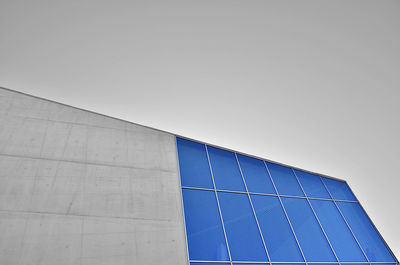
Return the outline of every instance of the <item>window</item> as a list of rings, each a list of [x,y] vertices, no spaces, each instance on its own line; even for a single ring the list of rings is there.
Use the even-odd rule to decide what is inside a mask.
[[[396,264],[396,260],[345,182],[321,176],[300,170],[199,143],[177,137],[177,145],[189,257],[188,265],[211,265],[216,264],[243,265],[268,264],[272,265],[297,264],[346,264],[350,265],[361,264],[366,265],[372,262],[381,262],[387,265]]]

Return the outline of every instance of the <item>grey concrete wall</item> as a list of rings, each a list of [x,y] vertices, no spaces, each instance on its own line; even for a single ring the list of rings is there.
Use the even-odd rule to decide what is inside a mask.
[[[175,142],[173,135],[126,122],[3,89],[0,89],[0,265],[11,265],[79,265],[122,265],[129,264],[180,265],[187,264],[187,259],[179,184]]]

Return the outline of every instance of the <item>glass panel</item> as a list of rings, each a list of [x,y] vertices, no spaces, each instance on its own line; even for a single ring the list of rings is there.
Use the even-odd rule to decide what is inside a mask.
[[[360,244],[368,258],[372,262],[393,262],[395,261],[387,247],[364,211],[361,207],[359,203],[337,202],[340,209]]]
[[[219,263],[210,262],[212,263],[208,262],[190,262],[190,265],[228,265],[231,263],[224,263],[218,262]]]
[[[190,265],[228,265],[231,263],[223,263],[217,262],[219,263],[210,262],[212,263],[208,262],[190,262]]]
[[[185,216],[186,228],[189,252],[189,258],[192,260],[205,260],[228,261],[229,259],[222,227],[216,200],[215,193],[212,191],[182,189]]]
[[[213,188],[213,185],[209,167],[208,161],[204,144],[201,144],[191,141],[176,137],[178,151],[181,182],[182,186],[186,186],[204,188]]]
[[[373,265],[397,265],[397,263],[393,262],[395,263],[373,263]],[[366,265],[364,264],[355,264],[357,265]],[[353,265],[354,265],[354,264],[350,264]]]
[[[304,261],[295,239],[278,198],[278,197],[258,195],[251,195],[252,201],[258,220],[269,254],[271,261],[277,261],[281,262],[288,261],[294,261],[299,262]]]
[[[272,265],[305,265],[305,263],[272,263]],[[333,265],[337,265],[335,264],[330,264]],[[328,264],[323,264],[326,265]]]
[[[338,258],[342,262],[365,262],[367,261],[364,256],[356,241],[352,235],[350,230],[343,219],[335,205],[333,201],[310,200],[314,210],[316,213],[326,234],[332,245]]]
[[[268,261],[264,247],[257,226],[248,198],[247,194],[242,194],[222,192],[218,192],[218,197],[219,199],[226,232],[232,260],[237,261]]]
[[[340,265],[372,265],[372,264],[367,262],[365,263],[340,263]],[[377,265],[380,263],[376,264],[378,263],[373,263],[373,265]],[[385,263],[385,264],[386,265],[390,265],[390,263]],[[384,265],[384,264],[380,264],[380,265]],[[323,264],[326,265],[328,264]]]
[[[276,164],[268,162],[267,161],[267,165],[272,178],[279,194],[284,195],[304,196],[304,195],[293,173],[291,168],[286,167]]]
[[[319,176],[306,172],[298,170],[294,170],[304,190],[304,191],[308,197],[321,198],[328,198],[330,199],[329,193],[328,193]]]
[[[230,190],[245,191],[245,188],[243,182],[236,159],[235,154],[232,152],[208,146],[208,150],[210,158],[215,183],[217,189]]]
[[[327,263],[329,264],[323,263],[312,263],[312,265],[340,265],[337,263]],[[359,265],[361,264],[356,264],[352,263],[352,265]],[[365,263],[363,264],[365,265],[369,265],[371,264]]]
[[[336,259],[309,205],[306,199],[292,198],[288,198],[282,197],[282,200],[298,240],[307,261],[313,261],[317,262],[324,261],[336,261]]]
[[[238,154],[238,158],[247,187],[249,192],[265,193],[270,194],[274,194],[276,193],[272,184],[271,180],[265,167],[264,162],[258,159],[253,158],[246,156]]]
[[[257,265],[268,264],[270,263],[233,263],[233,265]],[[295,264],[298,265],[302,265],[300,264]],[[205,263],[204,265],[206,265]]]
[[[348,186],[345,182],[338,181],[331,179],[325,178],[321,178],[327,187],[333,198],[333,199],[342,200],[347,200],[356,201],[355,197]]]

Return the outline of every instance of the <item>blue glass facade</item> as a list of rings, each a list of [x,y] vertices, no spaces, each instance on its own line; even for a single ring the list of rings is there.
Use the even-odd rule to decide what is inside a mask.
[[[383,263],[389,265],[397,262],[346,183],[240,154],[177,137],[177,145],[185,219],[189,259],[189,264],[231,264],[280,264],[374,264]]]

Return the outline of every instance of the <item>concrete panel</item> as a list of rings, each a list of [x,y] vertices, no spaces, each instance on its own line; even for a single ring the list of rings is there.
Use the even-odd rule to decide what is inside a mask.
[[[88,134],[88,144],[87,157],[88,161],[94,161],[98,163],[104,163],[114,165],[127,165],[127,147],[126,134],[125,130],[119,130],[106,128],[94,127],[90,127]]]
[[[184,250],[177,253],[176,249],[180,249],[185,246],[181,245],[181,240],[178,236],[181,226],[172,226],[169,222],[159,221],[147,221],[122,219],[116,220],[100,218],[85,219],[84,226],[83,255],[83,264],[93,265],[104,264],[149,264],[153,265],[166,264],[186,264]],[[170,253],[176,253],[172,257]]]
[[[88,125],[80,125],[68,123],[64,123],[56,122],[49,121],[47,126],[46,135],[44,139],[41,155],[42,158],[56,159],[74,161],[87,161],[87,150]]]
[[[38,161],[16,157],[8,157],[0,156],[0,210],[25,210],[29,207],[34,185],[34,178],[36,171]]]
[[[20,264],[20,259],[24,242],[27,224],[27,215],[22,215],[20,216],[14,213],[8,213],[0,212],[0,264]]]
[[[29,156],[40,156],[42,145],[49,122],[44,120],[39,121],[26,118],[27,119],[19,118],[13,118],[8,116],[2,119],[2,123],[0,126],[0,138],[1,136],[0,152],[8,154],[20,155]]]
[[[174,265],[187,264],[187,258],[177,164],[175,140],[173,135],[126,122],[3,89],[0,90],[0,264],[53,264],[169,264]]]
[[[25,213],[12,213],[0,212],[0,232],[6,231],[5,233],[6,237],[1,236],[0,243],[0,264],[25,264],[29,265],[40,264],[63,264],[67,265],[72,264],[81,264],[80,260],[82,229],[82,217],[67,217],[52,215]]]
[[[72,216],[17,212],[0,212],[0,258],[0,264],[37,264],[46,265],[63,264],[67,265],[76,264],[90,265],[107,264],[120,265],[143,264],[155,265],[162,264],[173,264],[180,265],[187,264],[184,251],[176,251],[184,248],[180,233],[182,227],[165,221],[138,220],[119,218],[102,218],[87,216]]]
[[[147,130],[151,133],[155,133],[155,130],[116,119],[102,115],[98,115],[87,111],[48,101],[35,98],[4,89],[0,88],[0,112],[6,112],[10,115],[17,117],[36,119],[42,119],[50,121],[55,121],[65,123],[81,124],[90,125],[94,127],[99,127],[117,129],[123,130],[127,129],[138,130],[142,131]]]
[[[128,153],[128,158],[129,163],[136,167],[141,167],[146,168],[157,169],[167,171],[172,171],[176,170],[176,149],[174,137],[170,135],[158,133],[159,134],[143,134],[135,132],[136,133],[130,132],[127,137]]]
[[[176,205],[180,203],[180,199],[174,188],[178,185],[175,177],[176,175],[169,172],[162,172],[151,170],[133,169],[98,166],[93,166],[88,168],[87,175],[85,179],[81,209],[76,209],[84,214],[88,214],[96,216],[102,215],[119,217],[140,219],[178,221],[181,219],[178,209]]]

